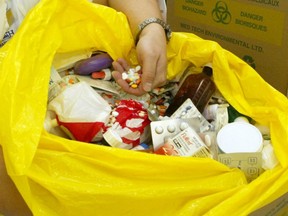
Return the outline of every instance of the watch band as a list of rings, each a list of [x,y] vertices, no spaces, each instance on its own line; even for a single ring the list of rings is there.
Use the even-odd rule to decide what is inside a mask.
[[[153,17],[149,18],[148,18],[143,21],[143,22],[138,25],[138,33],[136,35],[136,40],[135,38],[136,45],[139,39],[139,37],[141,33],[145,27],[152,23],[156,23],[162,26],[165,32],[167,41],[169,41],[169,40],[171,37],[172,32],[169,25],[167,24],[162,20],[158,18]]]

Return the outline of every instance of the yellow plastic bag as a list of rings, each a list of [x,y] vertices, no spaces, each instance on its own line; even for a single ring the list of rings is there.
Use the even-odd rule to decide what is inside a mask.
[[[1,123],[0,139],[8,172],[34,215],[48,216],[55,215],[165,215],[246,215],[276,199],[288,191],[288,138],[287,117],[288,103],[286,98],[266,83],[252,68],[229,52],[221,48],[217,43],[199,38],[192,34],[174,33],[168,47],[168,77],[172,78],[183,71],[190,62],[198,66],[213,61],[214,79],[217,86],[224,96],[238,111],[251,117],[261,123],[269,125],[275,152],[280,163],[276,168],[265,172],[255,180],[248,184],[243,173],[237,169],[230,169],[224,165],[211,159],[170,157],[148,154],[67,140],[50,134],[43,129],[46,107],[50,69],[55,55],[95,49],[106,51],[114,58],[122,57],[136,61],[132,36],[125,16],[109,8],[90,3],[85,0],[42,0],[28,15],[13,38],[0,50]]]

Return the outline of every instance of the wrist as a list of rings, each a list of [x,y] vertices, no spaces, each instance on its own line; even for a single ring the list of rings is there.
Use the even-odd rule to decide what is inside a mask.
[[[161,27],[164,33],[165,31],[166,40],[169,41],[172,32],[171,31],[170,26],[166,24],[163,20],[162,20],[158,18],[153,17],[146,19],[141,23],[138,26],[138,28],[135,35],[136,35],[135,41],[136,45],[143,31],[147,30],[147,27],[150,26],[150,27],[155,26]]]
[[[156,38],[164,41],[164,43],[167,39],[166,40],[166,35],[165,31],[159,24],[155,23],[151,23],[143,29],[137,38],[136,43],[137,45],[137,43],[141,38],[146,36],[147,35],[153,36],[153,38]]]

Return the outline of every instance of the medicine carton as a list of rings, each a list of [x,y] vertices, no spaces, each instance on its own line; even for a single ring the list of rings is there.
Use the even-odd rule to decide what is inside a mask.
[[[167,22],[171,25],[172,31],[183,32],[190,32],[195,34],[204,39],[212,40],[218,42],[222,47],[236,55],[254,68],[262,77],[267,82],[279,91],[286,95],[288,84],[288,61],[286,61],[288,54],[288,0],[228,0],[216,1],[194,0],[167,0]]]
[[[212,158],[211,154],[210,154],[209,150],[201,139],[195,131],[190,127],[189,127],[184,130],[172,138],[167,140],[165,144],[159,148],[153,153],[174,156],[186,156],[201,157],[205,157]]]

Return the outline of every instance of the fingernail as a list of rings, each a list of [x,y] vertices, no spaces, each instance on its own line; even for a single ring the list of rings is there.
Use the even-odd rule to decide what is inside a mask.
[[[146,92],[150,92],[152,89],[152,84],[150,83],[145,83],[143,87],[143,88]]]
[[[117,75],[117,71],[112,71],[112,76],[114,79]]]

